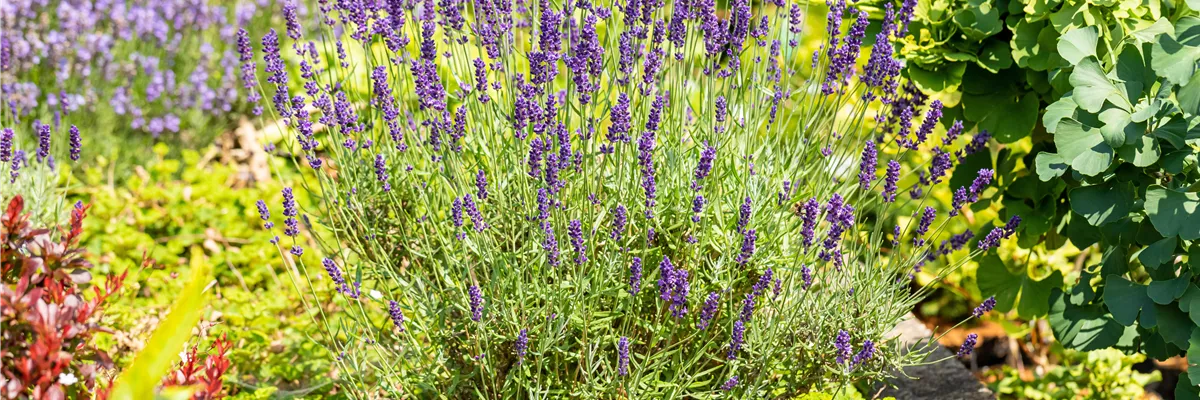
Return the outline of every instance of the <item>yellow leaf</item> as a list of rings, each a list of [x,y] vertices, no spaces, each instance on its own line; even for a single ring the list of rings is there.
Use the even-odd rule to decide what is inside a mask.
[[[210,266],[205,262],[203,252],[198,246],[192,246],[190,259],[191,277],[175,301],[167,318],[158,326],[145,347],[135,358],[132,364],[119,377],[112,392],[111,399],[118,400],[147,399],[155,398],[154,390],[179,357],[179,353],[190,337],[192,329],[198,323],[207,300],[204,289],[210,279]]]

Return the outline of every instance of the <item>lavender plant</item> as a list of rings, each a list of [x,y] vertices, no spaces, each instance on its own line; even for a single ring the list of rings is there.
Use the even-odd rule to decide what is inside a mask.
[[[17,0],[0,3],[0,120],[6,126],[25,126],[38,119],[58,130],[73,122],[90,129],[102,125],[113,130],[128,138],[131,132],[175,136],[190,127],[205,127],[208,120],[240,116],[243,109],[250,112],[257,99],[243,97],[237,77],[241,63],[234,41],[238,26],[265,24],[271,15],[259,12],[273,5],[272,0],[260,0],[228,6],[216,2],[177,0],[162,1],[58,0],[43,1]],[[207,139],[211,138],[209,129],[194,129],[190,134]]]
[[[854,381],[880,379],[926,355],[907,351],[886,334],[928,290],[910,289],[912,272],[954,251],[983,252],[1014,232],[1017,218],[970,246],[974,234],[946,232],[951,212],[930,207],[922,193],[945,178],[958,159],[983,147],[988,135],[980,133],[962,154],[946,151],[962,130],[934,139],[942,108],[902,81],[891,43],[907,28],[914,4],[887,5],[873,46],[866,50],[868,15],[840,1],[822,9],[780,2],[731,1],[726,11],[710,0],[620,2],[395,1],[323,3],[304,21],[286,4],[284,28],[262,32],[240,31],[238,41],[264,53],[267,83],[254,86],[288,130],[294,163],[315,173],[297,184],[323,199],[317,209],[301,211],[285,199],[282,205],[287,236],[294,237],[300,220],[330,228],[319,250],[328,256],[320,268],[296,261],[306,279],[334,279],[337,293],[310,292],[324,328],[323,342],[345,370],[345,388],[357,397],[444,394],[494,398],[511,396],[648,397],[709,396],[725,390],[758,397],[841,389]],[[809,13],[826,12],[825,43],[813,54],[798,46]],[[956,204],[965,207],[990,183],[991,170],[984,170]],[[928,150],[936,154],[931,164],[905,171],[897,161]],[[279,250],[303,254],[303,244],[284,237]],[[299,60],[301,76],[289,76],[286,59]]]

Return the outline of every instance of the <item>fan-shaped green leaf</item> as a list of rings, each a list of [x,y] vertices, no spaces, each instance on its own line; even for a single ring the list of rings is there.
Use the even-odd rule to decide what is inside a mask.
[[[1073,168],[1082,174],[1089,176],[1094,176],[1104,171],[1112,164],[1114,150],[1105,143],[1099,129],[1084,125],[1074,120],[1061,120],[1054,136],[1054,141],[1058,149],[1058,154]]]
[[[1111,181],[1103,184],[1079,187],[1068,192],[1072,211],[1084,217],[1089,224],[1098,227],[1120,219],[1126,217],[1132,208],[1135,200],[1135,193],[1131,184],[1127,183],[1117,183]]]
[[[1060,56],[1064,58],[1068,63],[1074,65],[1084,58],[1096,56],[1096,50],[1098,42],[1098,31],[1096,27],[1090,26],[1078,29],[1071,30],[1062,35],[1057,46]]]
[[[1159,185],[1151,185],[1146,192],[1145,209],[1154,227],[1164,236],[1169,237],[1178,236],[1184,240],[1194,240],[1200,238],[1200,213],[1197,209],[1200,205],[1200,196],[1195,193],[1174,191]]]
[[[1107,77],[1097,61],[1093,58],[1086,58],[1079,61],[1075,66],[1070,76],[1070,82],[1073,88],[1072,98],[1079,106],[1091,113],[1098,113],[1102,108],[1105,101],[1109,96],[1119,93],[1118,89]]]

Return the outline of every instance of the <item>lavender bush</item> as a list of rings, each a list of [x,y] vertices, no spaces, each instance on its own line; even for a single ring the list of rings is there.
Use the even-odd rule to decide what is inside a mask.
[[[6,127],[32,127],[37,120],[65,136],[69,124],[78,124],[83,130],[94,151],[121,148],[115,144],[146,138],[191,139],[184,142],[204,143],[223,131],[209,124],[252,113],[253,98],[248,98],[238,79],[240,62],[234,39],[238,26],[268,25],[271,16],[265,12],[275,3],[269,0],[223,5],[216,2],[183,0],[152,1],[70,0],[17,0],[0,2],[0,121]],[[124,149],[124,155],[148,156],[150,152]]]
[[[892,42],[905,34],[915,3],[888,4],[873,45],[867,47],[868,15],[840,1],[825,8],[734,0],[722,11],[713,0],[630,0],[624,3],[394,0],[379,2],[323,2],[305,19],[291,3],[282,5],[283,25],[266,32],[238,31],[245,79],[289,132],[287,147],[298,167],[316,172],[298,185],[323,199],[315,210],[297,210],[291,188],[262,214],[269,230],[281,218],[280,251],[298,255],[310,250],[294,239],[303,222],[327,227],[321,266],[299,264],[306,279],[333,279],[336,294],[308,292],[324,329],[322,340],[343,369],[346,389],[359,396],[402,397],[433,393],[468,396],[674,397],[703,396],[729,391],[759,397],[839,390],[856,381],[879,379],[925,355],[906,352],[886,334],[926,294],[927,288],[910,289],[912,272],[959,249],[977,255],[1013,233],[1019,218],[987,234],[946,232],[947,222],[958,213],[926,206],[925,191],[947,179],[956,160],[987,145],[986,133],[962,140],[961,124],[940,133],[941,107],[901,80]],[[800,51],[808,13],[826,13],[825,42],[816,52]],[[984,169],[954,204],[964,208],[989,185],[992,171]],[[914,172],[897,161],[931,151],[933,160]],[[299,76],[289,74],[288,60],[298,63]]]

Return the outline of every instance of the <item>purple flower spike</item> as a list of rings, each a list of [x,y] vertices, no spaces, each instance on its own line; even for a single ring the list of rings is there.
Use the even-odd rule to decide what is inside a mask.
[[[13,145],[15,133],[11,128],[5,128],[0,131],[0,162],[8,162],[12,159]]]
[[[639,257],[634,257],[630,268],[629,289],[629,293],[636,296],[640,292],[643,273],[642,259]]]
[[[896,198],[896,193],[898,189],[897,185],[900,177],[901,164],[895,160],[889,160],[884,183],[884,190],[883,195],[885,202],[894,202]]]
[[[755,244],[757,237],[756,230],[751,229],[745,231],[743,235],[743,240],[740,254],[738,255],[737,261],[740,265],[745,266],[753,255],[755,251]]]
[[[568,227],[568,234],[570,238],[572,246],[576,254],[575,261],[576,265],[582,265],[587,261],[586,252],[586,247],[584,241],[581,220],[571,220]]]
[[[835,340],[834,346],[836,354],[836,358],[835,361],[839,364],[845,364],[852,355],[852,350],[850,342],[851,339],[849,334],[844,330],[839,330]]]
[[[374,166],[377,180],[383,184],[382,188],[384,192],[390,191],[391,187],[389,181],[389,175],[387,171],[386,161],[385,160],[383,154],[377,154],[375,160]]]
[[[515,343],[515,351],[518,358],[518,364],[522,364],[526,354],[528,347],[528,336],[527,329],[521,329]]]
[[[740,320],[735,321],[731,335],[731,341],[727,355],[727,359],[734,360],[737,358],[737,354],[741,349],[744,342],[745,326],[743,321],[739,319]]]
[[[390,299],[389,304],[389,313],[392,321],[395,327],[401,332],[405,332],[404,323],[404,317],[399,305],[396,301]]]
[[[79,129],[75,125],[71,125],[69,130],[70,158],[73,161],[79,161],[82,150],[82,143]]]
[[[705,301],[700,314],[700,321],[697,326],[698,329],[705,330],[709,325],[718,310],[719,292],[710,292]]]
[[[930,206],[926,206],[920,219],[914,235],[914,245],[918,247],[924,245],[925,241],[923,237],[928,231],[936,217],[936,210]]]
[[[469,302],[471,313],[471,319],[476,322],[481,322],[483,306],[482,294],[480,288],[476,285],[469,286]]]
[[[51,137],[51,126],[35,121],[35,129],[38,135],[38,146],[36,154],[37,161],[40,162],[50,157]]]
[[[867,190],[875,177],[877,162],[877,151],[874,139],[869,139],[866,143],[863,150],[860,166],[860,172],[858,176],[860,189]]]
[[[978,337],[977,333],[970,333],[966,338],[964,342],[961,346],[956,355],[956,356],[960,358],[965,357],[971,354],[973,350],[977,343]]]
[[[269,229],[273,228],[274,224],[270,220],[270,212],[265,202],[261,199],[256,202],[256,206],[261,219],[264,221],[264,229]]]
[[[732,391],[739,383],[738,376],[734,376],[730,378],[723,384],[722,383],[721,390],[726,391]]]
[[[481,200],[485,200],[488,198],[487,183],[486,175],[481,168],[476,175],[476,179],[477,197]]]
[[[629,341],[627,337],[620,337],[618,344],[618,374],[625,377],[628,373],[629,361]]]
[[[864,340],[862,347],[858,353],[854,355],[853,359],[851,361],[851,366],[854,367],[859,365],[863,363],[872,358],[875,352],[875,348],[874,343],[870,340]]]
[[[978,306],[973,310],[972,315],[973,317],[978,318],[989,312],[993,310],[996,304],[995,296],[992,296],[986,299]]]

